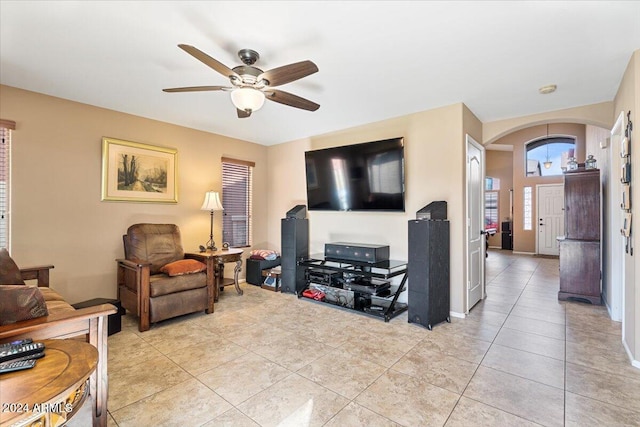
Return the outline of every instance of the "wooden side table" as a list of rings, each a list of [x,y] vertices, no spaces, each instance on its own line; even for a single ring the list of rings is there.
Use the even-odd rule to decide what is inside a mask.
[[[89,378],[96,368],[98,360],[98,351],[92,344],[72,339],[44,340],[45,348],[45,357],[38,359],[35,368],[4,374],[0,377],[0,401],[2,409],[0,416],[0,426],[27,426],[38,425],[55,427],[64,425],[81,407],[89,391]]]
[[[188,253],[184,255],[189,258],[197,259],[206,264],[209,270],[210,265],[215,267],[211,270],[215,271],[215,292],[214,301],[218,302],[220,290],[229,285],[234,285],[236,290],[239,295],[243,294],[242,290],[239,286],[238,276],[242,269],[242,257],[243,250],[239,249],[229,249],[227,250],[208,251],[197,253]],[[228,279],[224,278],[224,263],[236,262],[233,279]]]

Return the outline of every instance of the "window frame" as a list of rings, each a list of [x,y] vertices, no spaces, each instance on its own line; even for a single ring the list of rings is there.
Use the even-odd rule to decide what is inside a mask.
[[[492,231],[496,233],[500,231],[499,213],[499,197],[500,195],[499,190],[490,190],[485,192],[485,231]],[[496,220],[493,222],[486,222],[489,220]],[[495,227],[491,227],[489,226],[495,223]]]
[[[524,186],[523,189],[523,230],[528,231],[533,231],[533,191],[531,186]]]
[[[573,135],[548,135],[543,137],[537,138],[529,141],[524,144],[524,174],[525,178],[553,177],[562,176],[562,169],[559,173],[549,174],[544,174],[543,163],[538,161],[537,170],[539,170],[539,174],[529,174],[529,155],[530,151],[549,145],[550,147],[555,144],[573,144],[573,157],[576,157],[577,141],[577,137]],[[561,153],[559,162],[560,168],[565,167],[567,159],[563,159]],[[536,161],[539,159],[532,158],[531,161]]]
[[[4,248],[10,251],[11,237],[11,142],[12,132],[16,127],[16,123],[10,120],[0,119],[0,248]]]
[[[221,159],[222,175],[222,203],[224,210],[222,213],[222,240],[230,246],[240,248],[252,246],[252,238],[253,228],[252,224],[253,190],[253,179],[255,163],[254,162],[231,158],[224,157]],[[237,185],[239,182],[244,184],[244,191],[239,191]],[[240,233],[240,242],[235,237],[237,233]]]

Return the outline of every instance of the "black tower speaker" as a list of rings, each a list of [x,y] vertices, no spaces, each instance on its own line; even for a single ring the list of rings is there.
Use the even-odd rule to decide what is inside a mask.
[[[410,220],[408,226],[408,323],[416,323],[426,327],[431,330],[432,326],[445,320],[450,322],[450,294],[449,221],[443,220]]]
[[[281,291],[285,293],[297,293],[302,291],[306,285],[304,274],[304,268],[298,267],[297,261],[302,258],[308,258],[309,254],[309,227],[307,219],[287,218],[282,218],[281,223]]]

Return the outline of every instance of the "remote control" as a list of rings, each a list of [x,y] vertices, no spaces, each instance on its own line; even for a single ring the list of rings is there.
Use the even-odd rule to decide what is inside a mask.
[[[27,360],[33,360],[41,358],[45,356],[45,352],[43,351],[41,352],[32,354],[13,359],[9,361],[3,363],[15,362]]]
[[[5,373],[27,369],[33,368],[36,364],[36,360],[31,359],[29,360],[14,361],[14,360],[2,363],[0,363],[0,374]]]
[[[4,350],[12,346],[20,345],[24,344],[28,344],[33,342],[31,338],[27,338],[25,339],[19,340],[7,343],[1,344],[0,345],[0,351]]]
[[[45,347],[43,343],[39,342],[34,343],[20,344],[8,347],[9,348],[0,349],[0,363],[30,355],[38,353],[43,352]]]

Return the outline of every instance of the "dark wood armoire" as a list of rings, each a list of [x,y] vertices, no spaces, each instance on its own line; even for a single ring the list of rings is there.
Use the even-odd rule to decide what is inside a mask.
[[[560,266],[560,289],[558,295],[559,300],[578,300],[587,301],[593,304],[601,304],[601,194],[600,171],[596,169],[587,170],[581,168],[576,171],[564,173],[564,219],[565,236],[559,238]]]

